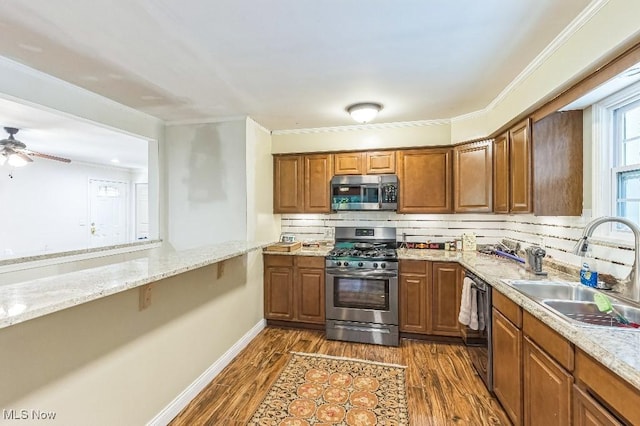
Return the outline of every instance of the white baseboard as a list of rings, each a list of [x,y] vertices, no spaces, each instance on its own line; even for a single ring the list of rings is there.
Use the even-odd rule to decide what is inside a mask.
[[[172,401],[157,415],[152,420],[148,422],[147,426],[165,426],[187,406],[238,354],[243,349],[266,327],[266,320],[263,319],[254,326],[206,370],[192,383]]]

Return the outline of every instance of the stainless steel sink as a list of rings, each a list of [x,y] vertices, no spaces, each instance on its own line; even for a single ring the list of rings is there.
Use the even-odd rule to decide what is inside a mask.
[[[622,328],[636,329],[634,327],[620,323],[613,314],[607,314],[599,311],[598,306],[593,302],[561,300],[543,300],[542,303],[555,312],[571,320],[585,324]],[[613,304],[613,307],[629,321],[633,323],[640,323],[640,308],[627,305],[617,304]]]
[[[575,285],[567,283],[548,283],[512,282],[512,286],[528,296],[537,299],[556,299],[567,300],[588,301],[592,302],[594,294],[598,291],[588,287]]]

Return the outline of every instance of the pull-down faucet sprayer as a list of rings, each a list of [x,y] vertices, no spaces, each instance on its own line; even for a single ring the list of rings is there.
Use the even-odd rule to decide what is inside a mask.
[[[595,229],[601,224],[609,222],[615,222],[623,224],[630,228],[634,236],[634,242],[635,256],[632,268],[628,276],[622,281],[624,287],[621,291],[622,296],[633,300],[640,303],[640,260],[640,228],[633,222],[625,218],[604,216],[594,219],[586,225],[581,238],[574,248],[574,254],[578,255],[582,255],[588,250],[588,240],[592,235]]]

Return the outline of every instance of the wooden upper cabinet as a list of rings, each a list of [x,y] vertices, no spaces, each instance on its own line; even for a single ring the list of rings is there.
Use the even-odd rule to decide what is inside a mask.
[[[492,212],[493,160],[492,151],[493,145],[491,141],[475,142],[454,147],[453,167],[454,173],[454,212]]]
[[[583,193],[583,111],[572,111],[556,112],[539,121],[535,122],[533,126],[532,136],[534,177],[533,181],[533,212],[538,216],[578,216],[582,215]]]
[[[509,135],[506,133],[496,138],[494,142],[493,153],[493,210],[497,213],[509,213]]]
[[[366,174],[392,174],[396,172],[396,151],[374,151],[374,152],[365,152],[366,162]]]
[[[509,130],[509,163],[510,167],[509,180],[509,211],[512,213],[532,213],[532,193],[531,134],[530,118],[528,119]]]
[[[304,180],[303,167],[304,165],[303,156],[299,155],[288,155],[284,156],[274,156],[274,213],[299,213],[303,211],[304,205],[303,201],[304,193]]]
[[[360,175],[365,173],[365,168],[364,161],[365,155],[361,152],[351,152],[347,153],[338,153],[334,155],[334,175]]]
[[[332,163],[333,155],[329,154],[317,154],[313,155],[308,155],[304,156],[304,212],[311,213],[329,213],[331,208],[330,191],[330,182],[333,171],[333,167]]]
[[[404,150],[398,151],[397,168],[399,183],[399,200],[398,213],[448,213],[452,211],[452,149],[446,148],[427,148],[425,149]]]

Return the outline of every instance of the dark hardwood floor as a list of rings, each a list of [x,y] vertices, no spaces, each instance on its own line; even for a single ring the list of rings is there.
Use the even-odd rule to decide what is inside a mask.
[[[464,346],[403,339],[399,348],[325,340],[323,332],[266,327],[172,422],[171,426],[194,425],[244,425],[250,418],[269,388],[285,365],[291,351],[326,354],[382,362],[406,365],[408,407],[411,425],[510,425],[509,421],[496,399],[490,395],[472,366]]]

